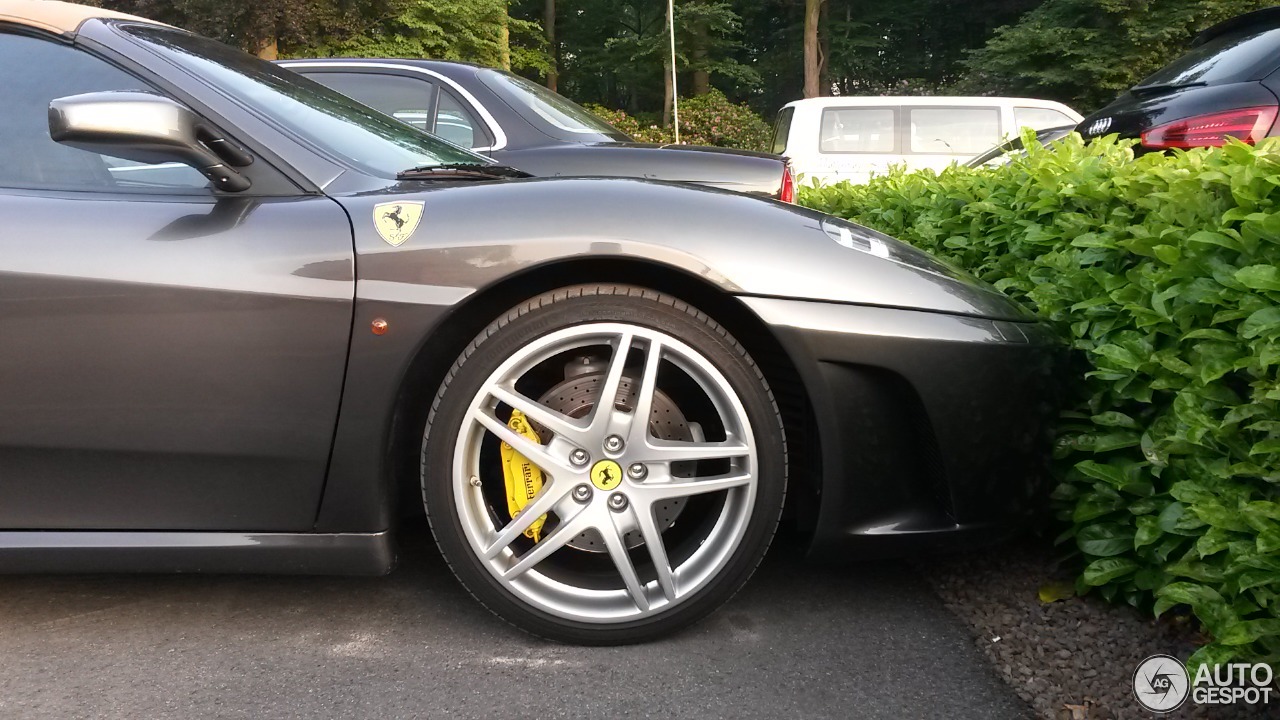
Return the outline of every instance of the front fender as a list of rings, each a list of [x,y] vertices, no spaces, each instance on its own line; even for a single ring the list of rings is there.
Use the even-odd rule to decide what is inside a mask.
[[[704,278],[729,293],[913,309],[1009,320],[1027,319],[1020,309],[1000,294],[966,276],[940,274],[936,265],[897,262],[841,246],[823,230],[824,213],[711,189],[636,180],[585,178],[581,179],[543,179],[447,186],[407,193],[408,182],[378,193],[336,198],[348,209],[355,229],[360,297],[435,303],[459,299],[505,278],[546,263],[585,258],[637,259],[666,265]],[[373,206],[396,200],[423,202],[423,217],[415,234],[397,248],[381,239],[373,226]]]
[[[402,183],[383,190],[334,197],[349,213],[354,231],[357,282],[350,354],[330,469],[316,530],[327,532],[378,532],[391,526],[390,448],[394,408],[414,360],[431,351],[434,333],[450,313],[474,294],[543,265],[586,259],[636,260],[666,266],[700,278],[730,294],[910,308],[961,315],[1014,319],[1022,316],[1015,306],[979,284],[941,275],[936,267],[916,267],[841,246],[821,228],[826,215],[794,206],[716,190],[636,180],[602,179],[534,179],[491,183]],[[418,228],[397,247],[382,238],[375,226],[374,215],[391,211],[396,204],[422,203]],[[387,320],[388,332],[378,336],[370,331],[373,319]],[[511,307],[528,298],[512,296]],[[399,217],[414,215],[408,208]]]

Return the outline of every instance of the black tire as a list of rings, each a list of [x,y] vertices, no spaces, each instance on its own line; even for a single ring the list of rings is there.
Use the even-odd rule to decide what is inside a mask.
[[[422,495],[436,542],[455,575],[479,602],[503,619],[533,635],[571,644],[612,645],[650,641],[695,623],[729,600],[748,580],[764,556],[775,533],[785,498],[787,461],[785,436],[780,414],[764,376],[742,346],[722,326],[697,309],[669,295],[633,286],[605,284],[569,287],[549,292],[519,305],[489,325],[460,355],[435,396],[424,434],[421,461]],[[725,566],[696,593],[656,615],[624,622],[593,623],[570,620],[547,612],[527,602],[497,581],[469,545],[455,503],[455,490],[466,480],[453,477],[453,455],[470,401],[500,364],[525,345],[554,331],[591,322],[619,322],[646,327],[678,338],[708,359],[728,381],[745,408],[757,448],[756,499],[741,539]]]

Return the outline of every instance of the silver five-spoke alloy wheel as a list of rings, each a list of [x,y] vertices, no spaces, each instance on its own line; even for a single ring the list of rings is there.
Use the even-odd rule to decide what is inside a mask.
[[[472,547],[498,581],[529,603],[561,617],[595,623],[634,618],[658,612],[695,593],[724,566],[743,536],[755,497],[756,450],[744,408],[727,380],[706,358],[680,340],[652,329],[614,323],[599,323],[566,328],[529,343],[494,372],[474,398],[467,414],[469,428],[458,440],[454,458],[454,477],[459,480],[456,504]],[[611,352],[597,401],[585,418],[571,418],[518,392],[517,382],[538,365],[558,355],[607,346]],[[649,428],[661,363],[670,362],[696,381],[724,422],[727,436],[724,441],[674,442],[656,440]],[[546,473],[542,490],[514,520],[496,523],[481,486],[467,480],[479,476],[481,448],[487,434],[507,443]],[[599,534],[624,586],[617,589],[579,588],[538,569],[540,565],[574,538],[589,530]],[[665,547],[658,519],[660,505],[707,493],[724,493],[727,497],[696,551],[674,567]],[[497,413],[499,405],[518,410],[550,434],[549,442],[539,444],[513,431]],[[514,546],[535,521],[550,512],[558,521],[535,545],[518,554]],[[627,385],[634,398],[630,412],[618,409],[628,358],[643,354],[640,377]],[[641,578],[624,537],[635,532],[641,536],[653,579]],[[725,460],[714,475],[679,476],[672,468],[710,460]],[[580,464],[584,452],[591,460]]]
[[[632,287],[604,285],[560,290],[535,299],[490,326],[460,358],[441,389],[426,430],[423,459],[423,493],[438,543],[457,575],[478,598],[501,616],[536,634],[574,642],[633,642],[658,636],[699,619],[729,598],[752,573],[773,536],[785,491],[785,445],[780,418],[766,382],[742,346],[708,316],[668,296]],[[520,498],[511,497],[517,473]]]

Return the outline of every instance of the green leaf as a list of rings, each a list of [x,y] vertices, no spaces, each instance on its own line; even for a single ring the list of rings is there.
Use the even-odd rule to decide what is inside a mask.
[[[1274,529],[1270,529],[1258,533],[1256,541],[1256,548],[1258,553],[1268,554],[1280,551],[1280,530]]]
[[[1280,588],[1280,571],[1270,570],[1246,570],[1240,574],[1237,580],[1238,587],[1242,591],[1263,586],[1272,586]]]
[[[1215,502],[1197,503],[1191,506],[1191,511],[1204,522],[1216,528],[1237,531],[1248,531],[1249,527],[1241,511],[1237,509],[1230,509]]]
[[[1090,460],[1085,460],[1076,464],[1076,469],[1088,476],[1105,482],[1117,488],[1124,486],[1129,481],[1126,473],[1120,468],[1110,465],[1103,464]]]
[[[1128,558],[1116,557],[1106,557],[1091,562],[1085,569],[1082,576],[1085,583],[1090,586],[1096,587],[1106,585],[1119,578],[1132,574],[1139,567],[1138,563]]]
[[[1241,269],[1235,273],[1235,279],[1246,287],[1257,290],[1280,290],[1280,269],[1273,265],[1253,265]]]
[[[1230,607],[1217,591],[1205,585],[1187,582],[1175,582],[1165,586],[1156,592],[1157,597],[1173,603],[1189,605],[1197,617],[1216,635],[1235,622],[1236,618]]]
[[[1215,637],[1216,641],[1224,645],[1242,645],[1253,642],[1263,637],[1280,637],[1280,619],[1257,619],[1234,623],[1229,626],[1220,634]]]
[[[1236,240],[1221,233],[1202,230],[1192,234],[1187,240],[1188,243],[1194,243],[1215,245],[1239,252],[1243,250],[1243,246]]]
[[[1133,529],[1114,523],[1087,525],[1080,529],[1076,537],[1077,545],[1087,555],[1098,557],[1108,557],[1122,554],[1133,549],[1135,537]]]
[[[1188,512],[1186,506],[1179,502],[1169,503],[1158,517],[1158,527],[1166,533],[1186,534],[1193,534],[1193,531],[1204,524],[1199,518]]]
[[[1172,265],[1176,264],[1181,258],[1181,251],[1177,246],[1167,245],[1158,245],[1153,248],[1153,252],[1158,259],[1167,264]]]
[[[1247,339],[1258,337],[1270,333],[1280,326],[1280,306],[1271,306],[1256,311],[1250,314],[1241,326],[1241,335]]]
[[[1231,539],[1230,534],[1225,530],[1219,527],[1212,527],[1196,541],[1195,548],[1198,555],[1202,558],[1210,556],[1227,549]]]
[[[1159,526],[1157,518],[1150,515],[1145,515],[1136,519],[1137,529],[1134,538],[1134,550],[1156,542],[1165,533]]]
[[[1140,426],[1133,418],[1124,413],[1116,411],[1107,411],[1109,412],[1100,413],[1091,417],[1091,421],[1098,425],[1106,427],[1119,427],[1132,429],[1136,429]]]
[[[1280,439],[1273,438],[1258,442],[1251,447],[1249,451],[1249,455],[1268,454],[1280,452]]]

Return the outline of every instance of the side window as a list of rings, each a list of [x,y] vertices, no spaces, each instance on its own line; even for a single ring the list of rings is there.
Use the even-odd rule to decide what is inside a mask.
[[[423,131],[430,131],[435,98],[437,91],[433,84],[424,80],[395,75],[376,73],[344,72],[309,72],[308,77],[361,103]]]
[[[1033,108],[1015,107],[1014,112],[1015,122],[1018,131],[1025,126],[1037,131],[1050,128],[1074,125],[1076,124],[1070,117],[1057,110],[1046,108]]]
[[[467,149],[491,145],[491,141],[478,118],[449,90],[441,90],[435,118],[435,135]]]
[[[878,153],[885,154],[897,152],[896,121],[897,111],[892,108],[827,108],[822,113],[820,139],[820,153]]]
[[[54,143],[48,132],[48,109],[52,99],[95,91],[152,91],[146,84],[102,60],[71,46],[27,36],[0,33],[0,88],[4,88],[0,111],[0,187],[58,190],[80,190],[122,192],[208,193],[208,181],[195,169],[176,163],[150,165],[109,157]]]
[[[952,107],[948,108],[913,108],[909,110],[910,126],[910,150],[914,153],[960,155],[972,156],[985,151],[1000,142],[999,108],[994,107]]]
[[[775,124],[774,132],[771,144],[771,153],[779,155],[784,153],[787,147],[795,107],[786,107],[781,110]]]

